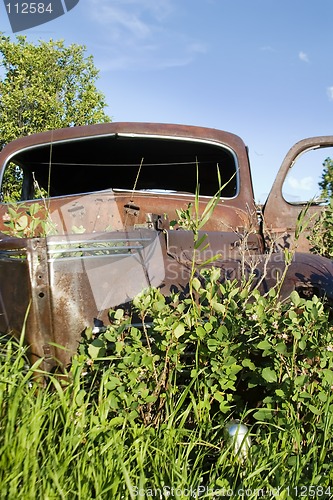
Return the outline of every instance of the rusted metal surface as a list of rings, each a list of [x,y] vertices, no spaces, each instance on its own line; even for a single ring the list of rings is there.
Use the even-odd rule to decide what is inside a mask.
[[[290,149],[286,156],[276,177],[271,190],[264,207],[264,213],[266,236],[275,241],[276,245],[279,249],[288,248],[292,248],[294,241],[294,236],[298,217],[302,209],[306,209],[303,219],[303,226],[305,229],[297,242],[297,247],[298,251],[309,252],[310,244],[307,238],[308,233],[311,229],[311,222],[314,218],[324,207],[314,203],[310,203],[301,205],[290,203],[283,198],[282,193],[282,187],[289,171],[293,166],[297,159],[301,155],[312,149],[327,148],[333,145],[333,136],[320,136],[318,137],[308,138],[298,142]]]
[[[26,211],[32,203],[44,204],[56,230],[54,235],[19,238],[0,232],[0,332],[19,336],[27,313],[26,336],[32,360],[43,357],[45,369],[51,371],[59,365],[68,365],[84,330],[88,326],[108,324],[108,309],[132,302],[135,295],[148,286],[157,286],[167,297],[172,289],[185,290],[188,284],[192,259],[199,265],[216,255],[215,265],[221,268],[221,279],[240,279],[241,275],[254,269],[257,283],[264,292],[274,285],[284,269],[284,260],[281,251],[266,256],[266,240],[254,200],[247,150],[242,140],[233,134],[213,129],[160,124],[112,123],[52,131],[20,139],[8,145],[0,154],[1,176],[10,162],[20,166],[23,174],[21,210]],[[315,293],[333,299],[333,266],[330,260],[307,254],[296,254],[282,286],[282,297],[296,289],[306,296]],[[177,211],[194,205],[197,173],[200,185],[199,217],[218,188],[217,168],[225,186],[214,212],[203,228],[209,245],[204,251],[194,251],[193,233],[172,222],[177,219]],[[283,204],[278,191],[295,153],[291,152],[284,164],[265,208],[266,222],[277,234],[295,226],[296,210]],[[0,231],[7,231],[8,207],[4,203],[0,205]],[[51,194],[45,201],[34,200],[36,182]],[[285,246],[290,245],[286,237]]]

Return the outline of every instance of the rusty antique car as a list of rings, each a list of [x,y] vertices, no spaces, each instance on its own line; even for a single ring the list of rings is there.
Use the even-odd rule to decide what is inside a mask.
[[[241,270],[255,268],[256,278],[263,293],[275,284],[285,265],[283,248],[293,249],[297,216],[305,205],[287,202],[282,195],[282,183],[295,160],[304,150],[333,146],[333,137],[319,137],[301,141],[291,149],[282,165],[269,197],[260,214],[255,204],[247,148],[239,136],[214,129],[168,124],[110,123],[48,131],[19,139],[7,145],[0,154],[1,180],[5,182],[7,169],[14,165],[22,175],[21,199],[16,208],[29,216],[35,203],[45,208],[54,230],[47,234],[38,233],[18,236],[8,231],[9,204],[0,204],[0,332],[18,337],[24,324],[32,362],[42,356],[44,369],[50,371],[59,365],[68,365],[85,327],[107,325],[109,309],[129,302],[144,288],[150,286],[159,287],[166,296],[174,289],[183,290],[188,283],[190,263],[194,257],[199,263],[213,255],[220,255],[213,265],[221,268],[221,279],[239,278]],[[286,298],[294,289],[304,296],[318,295],[333,299],[333,265],[330,260],[310,253],[306,234],[297,241],[298,248],[283,283],[281,294]],[[203,254],[193,251],[193,232],[169,223],[176,220],[176,210],[185,209],[194,201],[198,179],[200,188],[199,213],[203,211],[210,199],[223,186],[220,199],[212,215],[202,229],[207,235],[210,247]],[[308,207],[307,218],[320,209],[320,203]]]

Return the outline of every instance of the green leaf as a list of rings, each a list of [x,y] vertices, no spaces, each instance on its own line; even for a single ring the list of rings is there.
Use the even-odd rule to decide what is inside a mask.
[[[287,461],[287,464],[293,468],[296,468],[298,463],[298,457],[294,455],[294,456],[289,457]]]
[[[317,320],[319,316],[318,311],[318,309],[315,304],[313,304],[311,310],[311,315],[312,319]]]
[[[294,310],[290,310],[288,314],[289,318],[293,321],[298,320],[298,316]]]
[[[113,376],[109,376],[105,388],[111,391],[113,390],[120,385],[121,385],[121,382],[118,377]]]
[[[259,349],[264,350],[269,350],[273,347],[272,346],[267,340],[262,340],[264,341],[259,342],[257,346]]]
[[[205,242],[207,238],[207,234],[203,234],[195,243],[194,248],[196,249],[200,249],[200,248],[204,242]],[[201,249],[201,251],[203,250],[205,249]]]
[[[271,288],[268,293],[268,295],[271,299],[272,298],[276,297],[276,290],[275,288]]]
[[[294,291],[291,292],[290,297],[290,298],[292,302],[296,307],[300,304],[301,300],[299,295],[298,292],[294,290]]]
[[[118,309],[115,311],[114,318],[117,320],[121,320],[123,318],[124,314],[124,310],[122,309]]]
[[[284,342],[280,342],[274,346],[275,351],[277,351],[279,353],[284,355],[287,354],[287,347],[285,343]]]
[[[122,351],[124,347],[124,342],[122,341],[117,341],[115,344],[115,349],[117,354],[121,354]]]
[[[198,326],[196,329],[196,334],[200,340],[204,339],[207,333],[205,329],[202,326]]]
[[[95,339],[88,347],[88,353],[91,358],[93,360],[97,358],[102,357],[105,355],[105,346],[103,341],[99,339]]]
[[[149,354],[143,354],[142,359],[142,366],[149,368],[153,366],[153,359],[151,355]]]
[[[228,333],[228,330],[226,326],[225,325],[221,325],[218,329],[216,335],[218,339],[222,341],[223,340],[227,337]]]
[[[328,397],[326,393],[322,391],[320,393],[319,391],[318,398],[322,403],[325,403],[327,401]]]
[[[302,339],[301,337],[301,340],[300,340],[298,345],[300,350],[305,350],[307,345],[307,342],[305,338]]]
[[[267,367],[262,370],[262,377],[269,383],[273,383],[277,382],[277,377],[276,372],[272,369],[268,367]]]
[[[86,392],[84,389],[81,389],[77,394],[75,400],[75,401],[78,406],[82,406],[82,403],[83,405],[87,393]]]
[[[300,387],[304,386],[304,385],[308,379],[308,377],[305,373],[304,375],[300,375],[296,377],[295,376],[294,383],[296,387]]]
[[[322,370],[323,378],[323,382],[326,382],[329,386],[333,386],[333,370],[328,369],[324,369]]]
[[[249,359],[247,358],[242,361],[242,366],[245,367],[249,368],[251,371],[255,371],[256,369],[256,365]]]
[[[208,334],[209,333],[212,332],[213,328],[213,325],[209,322],[207,322],[204,324],[204,328]]]
[[[272,415],[272,411],[264,408],[262,408],[254,413],[253,416],[256,420],[263,421],[271,420],[273,416]]]
[[[238,366],[235,362],[235,364],[231,364],[231,365],[226,367],[226,374],[231,378],[229,379],[235,380],[234,374],[235,376],[240,370],[241,372],[242,368],[239,364]]]
[[[215,352],[219,346],[220,344],[220,342],[214,339],[208,339],[207,344],[207,346],[210,351]]]
[[[199,290],[201,287],[201,283],[199,279],[195,277],[194,279],[193,277],[192,283],[191,281],[192,286],[195,291],[199,291]]]
[[[38,212],[38,211],[42,209],[42,205],[41,205],[38,203],[34,203],[29,206],[29,213],[31,216],[35,216]]]
[[[108,426],[110,427],[114,427],[122,425],[124,422],[124,417],[120,416],[115,416],[117,417],[114,417],[108,421]]]
[[[22,215],[21,217],[17,219],[16,224],[16,230],[19,231],[23,231],[27,228],[28,224],[28,219],[27,215]]]
[[[219,392],[215,392],[213,396],[217,401],[221,403],[225,403],[226,399],[226,397],[224,393]]]
[[[179,339],[183,334],[184,336],[185,331],[185,327],[183,323],[178,323],[176,327],[174,328],[173,332],[176,339]]]
[[[314,414],[318,416],[319,415],[322,413],[322,409],[320,409],[311,404],[309,406],[310,411]]]
[[[226,308],[224,304],[219,303],[214,300],[214,301],[211,302],[211,304],[215,312],[217,312],[223,314],[226,312]]]
[[[207,266],[207,265],[217,261],[217,260],[221,259],[221,255],[223,254],[215,254],[206,260],[202,262],[201,261],[201,266]]]

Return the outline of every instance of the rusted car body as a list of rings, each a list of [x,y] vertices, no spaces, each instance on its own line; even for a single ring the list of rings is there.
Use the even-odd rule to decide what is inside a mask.
[[[24,323],[32,361],[43,356],[45,369],[51,371],[58,365],[68,365],[86,327],[108,324],[108,309],[128,303],[143,289],[149,286],[159,287],[166,296],[173,290],[185,290],[188,283],[192,258],[199,264],[214,255],[219,256],[213,265],[221,268],[221,279],[240,278],[243,272],[255,272],[260,289],[264,292],[274,285],[285,267],[282,248],[291,248],[297,216],[301,208],[286,203],[281,195],[279,182],[286,174],[294,158],[302,149],[333,143],[333,138],[315,138],[301,143],[288,154],[261,216],[255,204],[247,149],[241,139],[235,135],[214,129],[176,125],[133,123],[111,123],[51,131],[22,138],[7,145],[0,154],[1,178],[5,178],[6,170],[11,163],[22,170],[22,194],[17,209],[27,214],[34,203],[42,204],[55,229],[54,234],[20,237],[8,233],[8,204],[0,204],[0,332],[19,336]],[[282,286],[281,294],[286,297],[294,289],[307,296],[315,294],[333,299],[333,266],[330,260],[309,253],[305,237],[299,245]],[[187,209],[190,204],[194,205],[197,184],[200,192],[198,217],[222,185],[221,195],[213,214],[201,230],[208,236],[209,248],[194,251],[193,232],[171,222],[177,220],[176,210]],[[47,195],[41,200],[36,197],[42,188]]]

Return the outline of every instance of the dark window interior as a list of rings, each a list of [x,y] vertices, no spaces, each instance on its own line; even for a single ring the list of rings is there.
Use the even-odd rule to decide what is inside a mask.
[[[217,168],[220,172],[222,185],[226,184],[222,192],[222,197],[235,197],[238,191],[235,159],[232,153],[222,146],[183,139],[144,137],[121,137],[115,135],[111,136],[94,137],[42,146],[22,151],[11,160],[23,168],[24,176],[22,199],[30,199],[34,197],[33,179],[52,196],[58,196],[91,192],[108,189],[141,190],[165,190],[194,193],[197,182],[197,164],[199,173],[200,195],[212,196],[219,190]]]

